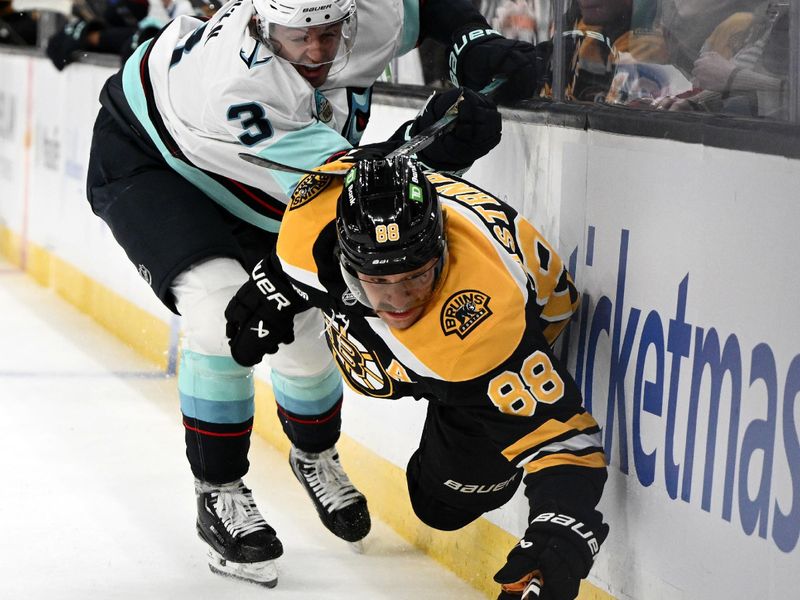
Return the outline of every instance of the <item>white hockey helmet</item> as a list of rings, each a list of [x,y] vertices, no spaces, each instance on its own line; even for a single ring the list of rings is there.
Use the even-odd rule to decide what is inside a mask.
[[[300,66],[315,67],[332,63],[340,63],[342,68],[346,62],[354,43],[357,29],[357,21],[355,0],[253,0],[256,16],[258,33],[261,39],[278,57]],[[337,35],[330,56],[306,56],[296,48],[290,49],[284,35],[286,29],[292,29],[293,40],[301,40],[300,32],[307,34],[306,38],[314,37],[314,30],[334,31]]]

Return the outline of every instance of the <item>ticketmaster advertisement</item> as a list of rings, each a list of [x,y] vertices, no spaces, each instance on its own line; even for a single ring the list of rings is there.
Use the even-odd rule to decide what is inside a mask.
[[[800,283],[792,273],[794,225],[800,215],[794,192],[799,171],[796,161],[692,145],[590,133],[584,169],[575,164],[560,174],[563,182],[576,176],[587,183],[583,215],[562,213],[562,222],[584,223],[577,240],[561,240],[584,299],[579,316],[573,323],[567,351],[571,370],[583,391],[586,406],[604,427],[605,450],[610,461],[610,479],[602,505],[615,520],[596,574],[617,598],[782,598],[797,594],[789,575],[798,568],[800,523],[800,448],[797,423],[800,386],[800,319],[794,306]]]

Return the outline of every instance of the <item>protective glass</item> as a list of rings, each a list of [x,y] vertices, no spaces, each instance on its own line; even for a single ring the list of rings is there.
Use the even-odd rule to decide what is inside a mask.
[[[426,304],[436,292],[442,279],[442,273],[446,260],[446,252],[437,259],[433,259],[420,270],[395,275],[373,276],[356,273],[340,262],[341,271],[346,285],[355,298],[362,304],[376,311],[403,312]]]
[[[294,65],[311,69],[331,65],[330,75],[341,70],[347,63],[355,41],[357,30],[357,14],[354,9],[346,18],[337,22],[305,27],[290,27],[273,23],[260,30],[263,41],[276,56]]]

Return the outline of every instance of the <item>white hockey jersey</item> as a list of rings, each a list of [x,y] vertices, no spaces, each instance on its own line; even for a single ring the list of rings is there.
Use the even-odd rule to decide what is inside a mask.
[[[419,34],[419,0],[361,0],[357,2],[358,32],[347,65],[316,90],[287,62],[275,56],[249,32],[254,13],[252,0],[230,0],[208,22],[192,16],[177,17],[157,37],[140,47],[123,67],[122,80],[125,97],[134,114],[171,167],[236,216],[263,229],[277,232],[288,197],[300,176],[265,169],[243,161],[237,154],[247,151],[286,164],[308,169],[315,167],[333,153],[357,144],[369,119],[372,85],[392,59],[414,48]]]

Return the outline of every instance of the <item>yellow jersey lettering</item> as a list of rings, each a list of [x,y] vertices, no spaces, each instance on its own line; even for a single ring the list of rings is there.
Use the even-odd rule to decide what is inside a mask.
[[[516,251],[516,246],[513,235],[508,228],[497,225],[495,225],[492,230],[495,236],[509,251],[514,252]],[[516,257],[519,262],[519,257]]]
[[[508,220],[505,214],[500,211],[486,209],[480,206],[475,206],[474,209],[483,219],[489,223],[492,223],[498,220],[508,224]]]
[[[429,181],[433,184],[445,183],[446,182],[454,183],[454,180],[440,173],[432,172],[432,173],[425,174]]]
[[[461,193],[455,198],[459,201],[472,206],[484,204],[500,205],[499,201],[493,197],[485,193],[473,189],[469,189],[469,193]]]

